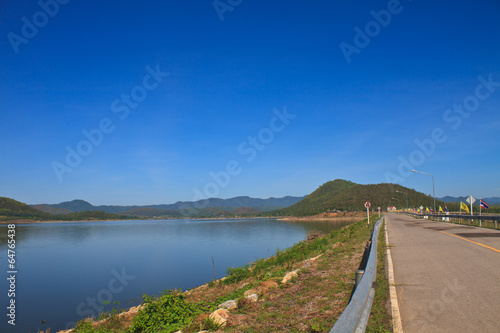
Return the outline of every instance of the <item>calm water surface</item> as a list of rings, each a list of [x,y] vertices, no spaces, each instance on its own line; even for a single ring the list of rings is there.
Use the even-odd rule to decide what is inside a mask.
[[[36,332],[50,327],[52,332],[74,326],[80,318],[97,314],[102,302],[107,300],[120,302],[121,309],[139,304],[142,294],[156,294],[166,289],[180,288],[186,290],[208,282],[214,278],[213,255],[218,279],[224,277],[227,267],[237,267],[261,258],[271,257],[278,248],[284,249],[304,239],[310,231],[328,232],[349,222],[284,222],[273,219],[227,219],[222,220],[188,220],[91,222],[16,224],[16,268],[18,272],[16,283],[16,326],[8,325],[7,308],[9,300],[7,293],[9,286],[7,278],[1,279],[2,318],[0,322],[0,332]],[[0,262],[6,277],[8,272],[7,243],[7,226],[3,224],[0,228]]]

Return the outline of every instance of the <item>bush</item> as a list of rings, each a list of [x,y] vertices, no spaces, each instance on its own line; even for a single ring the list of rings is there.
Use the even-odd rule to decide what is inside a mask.
[[[187,302],[184,295],[182,293],[171,291],[165,291],[160,297],[156,298],[149,296],[143,295],[145,307],[139,311],[132,324],[130,331],[135,333],[144,332],[171,332],[179,330],[183,327],[189,325],[197,314],[200,313],[195,304]]]
[[[235,268],[228,268],[226,272],[226,278],[227,279],[223,280],[223,284],[226,285],[241,281],[250,276],[250,274],[249,265],[244,265],[246,266]]]

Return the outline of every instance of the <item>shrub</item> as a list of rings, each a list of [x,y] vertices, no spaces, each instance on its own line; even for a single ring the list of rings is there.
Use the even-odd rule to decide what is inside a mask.
[[[178,330],[192,322],[193,318],[200,312],[197,308],[196,304],[190,303],[185,300],[185,296],[181,293],[173,291],[165,291],[160,297],[156,298],[147,295],[143,295],[145,307],[139,311],[132,324],[130,331],[134,333],[145,332],[172,332]]]

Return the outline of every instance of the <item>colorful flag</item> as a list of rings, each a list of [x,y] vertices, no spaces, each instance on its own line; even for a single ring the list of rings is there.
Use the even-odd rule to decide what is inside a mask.
[[[427,206],[426,208],[426,212],[430,212],[429,208]]]
[[[445,205],[445,212],[449,212],[448,211],[446,204]]]
[[[441,206],[439,206],[439,210],[437,211],[441,212],[444,212]]]
[[[481,208],[488,209],[489,207],[490,206],[481,199],[480,200],[480,204]]]
[[[468,207],[465,203],[461,202],[460,201],[460,205],[461,209],[467,212],[471,212],[470,211]]]

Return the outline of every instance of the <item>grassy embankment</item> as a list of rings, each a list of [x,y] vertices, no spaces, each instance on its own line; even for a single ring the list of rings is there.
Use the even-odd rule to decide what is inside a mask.
[[[388,283],[387,261],[385,235],[385,229],[383,224],[380,230],[378,239],[377,270],[376,281],[378,286],[375,290],[375,295],[366,332],[372,333],[389,332],[393,332],[392,327],[392,322],[390,306],[389,281]]]
[[[169,291],[155,297],[145,296],[144,306],[137,312],[130,311],[121,315],[114,311],[102,315],[98,323],[86,320],[80,321],[73,333],[144,332],[173,332],[180,330],[185,333],[203,330],[223,332],[328,332],[347,305],[352,291],[354,274],[359,265],[373,225],[367,226],[366,219],[320,237],[301,242],[283,251],[279,251],[272,258],[259,260],[248,266],[229,269],[226,279],[214,281],[185,293],[177,291]],[[380,286],[377,290],[370,326],[371,332],[389,331],[390,318],[385,307],[388,295],[388,286],[384,287],[385,276],[384,271],[384,240],[381,239],[379,249],[380,259],[378,269],[378,282]],[[228,300],[237,300],[237,308],[230,310],[226,325],[220,328],[209,316],[219,305]],[[281,283],[286,273],[298,269],[297,276],[287,283]],[[256,303],[244,297],[245,293],[258,293],[259,298]]]

